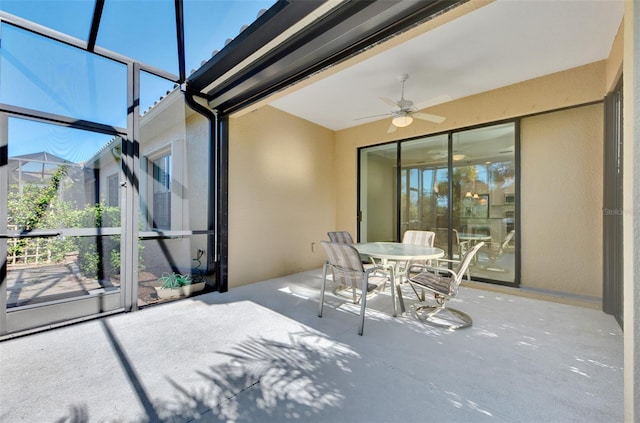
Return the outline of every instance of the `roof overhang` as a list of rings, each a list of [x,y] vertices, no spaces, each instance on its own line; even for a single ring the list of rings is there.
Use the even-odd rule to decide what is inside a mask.
[[[210,107],[225,115],[236,112],[272,94],[366,50],[372,46],[409,29],[467,0],[384,0],[362,1],[329,1],[323,0],[287,1],[283,0],[278,2],[221,51],[187,79],[187,91],[206,97]]]

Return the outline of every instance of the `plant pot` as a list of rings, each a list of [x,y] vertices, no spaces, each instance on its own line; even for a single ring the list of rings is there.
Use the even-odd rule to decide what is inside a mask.
[[[167,288],[155,287],[156,292],[159,299],[177,298],[178,297],[191,295],[204,289],[205,282],[198,282],[200,283],[191,284],[176,288]]]

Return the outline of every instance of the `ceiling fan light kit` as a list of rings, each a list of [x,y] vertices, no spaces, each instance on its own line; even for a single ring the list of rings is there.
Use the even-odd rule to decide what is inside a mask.
[[[392,123],[397,127],[406,127],[410,125],[413,121],[413,118],[407,114],[408,115],[403,115],[397,116],[392,119]]]
[[[416,108],[413,101],[404,99],[404,87],[406,80],[410,77],[406,74],[402,74],[397,78],[401,83],[401,98],[396,102],[383,97],[380,98],[393,108],[391,112],[382,115],[370,116],[358,119],[367,119],[379,116],[391,116],[392,118],[391,125],[387,132],[390,133],[395,132],[396,128],[403,128],[412,124],[415,118],[436,123],[440,123],[444,121],[446,117],[430,114],[417,112]]]

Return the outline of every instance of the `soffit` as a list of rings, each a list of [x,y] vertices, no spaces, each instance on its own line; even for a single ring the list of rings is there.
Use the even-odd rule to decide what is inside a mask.
[[[405,98],[415,101],[418,109],[453,100],[594,62],[607,58],[623,16],[624,4],[622,0],[595,1],[519,1],[497,0],[470,12],[338,72],[327,72],[326,78],[316,78],[314,83],[301,84],[299,88],[268,103],[284,111],[333,130],[339,130],[388,117],[358,118],[387,114],[391,108],[380,97],[398,100],[400,96],[400,84],[397,76],[404,73],[411,75],[406,84]]]

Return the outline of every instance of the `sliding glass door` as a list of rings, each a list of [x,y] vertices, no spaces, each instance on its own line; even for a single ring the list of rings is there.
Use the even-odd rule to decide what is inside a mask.
[[[517,284],[517,210],[516,123],[500,124],[360,149],[360,241],[401,240],[405,230],[426,230],[436,232],[435,245],[445,250],[449,258],[458,259],[471,247],[480,242],[485,242],[471,266],[471,274],[477,279],[509,284]]]

